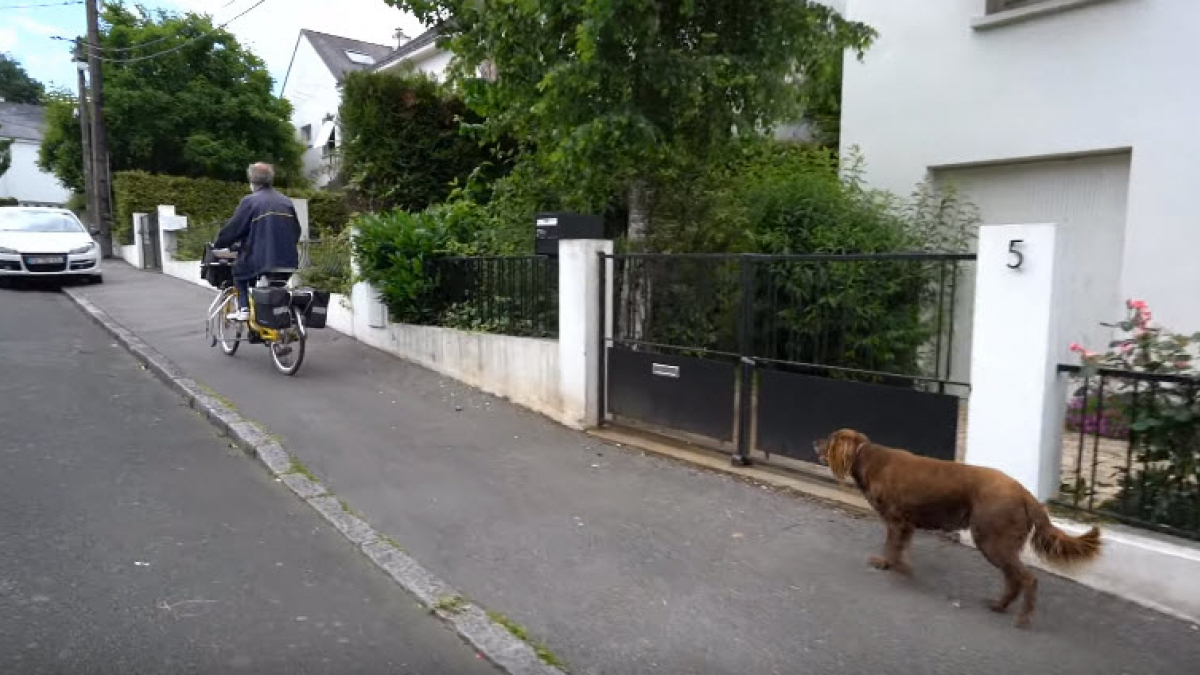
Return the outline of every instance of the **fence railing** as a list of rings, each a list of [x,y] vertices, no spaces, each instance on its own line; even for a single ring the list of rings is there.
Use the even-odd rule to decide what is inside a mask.
[[[344,234],[325,239],[301,242],[299,246],[299,274],[304,284],[335,293],[349,294],[352,281],[351,246],[348,235]]]
[[[967,296],[958,289],[973,273],[975,255],[914,253],[843,255],[680,254],[629,254],[614,256],[614,341],[651,349],[665,349],[687,354],[751,358],[758,362],[848,378],[909,384],[923,379],[942,387],[966,372],[952,372],[955,362],[956,327],[960,327]]]
[[[1078,366],[1061,365],[1058,370],[1072,381],[1065,423],[1061,488],[1055,504],[1133,525],[1200,540],[1200,401],[1200,378],[1174,375],[1102,369],[1090,372]]]
[[[505,256],[501,257],[452,257],[435,259],[429,262],[429,274],[435,285],[434,298],[436,325],[517,336],[552,338],[558,335],[558,263],[556,259],[544,256]]]

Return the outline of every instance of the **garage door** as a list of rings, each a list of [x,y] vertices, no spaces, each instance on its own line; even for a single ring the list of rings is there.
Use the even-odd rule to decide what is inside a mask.
[[[933,172],[937,182],[950,182],[980,209],[982,222],[990,224],[1051,222],[1061,224],[1067,258],[1065,296],[1062,308],[1067,330],[1066,339],[1102,348],[1109,344],[1110,332],[1097,324],[1117,318],[1123,301],[1119,296],[1130,160],[1129,152],[1061,160],[1026,162],[966,168],[940,169]],[[959,349],[956,370],[965,369],[969,359],[965,349]]]

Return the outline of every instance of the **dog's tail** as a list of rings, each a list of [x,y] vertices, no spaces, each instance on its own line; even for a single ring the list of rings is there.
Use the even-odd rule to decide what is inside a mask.
[[[1095,527],[1079,536],[1071,536],[1054,526],[1051,522],[1044,506],[1035,499],[1032,494],[1026,493],[1026,510],[1034,525],[1032,540],[1033,548],[1044,561],[1062,567],[1068,567],[1088,562],[1098,556],[1101,550],[1102,543],[1099,529]]]

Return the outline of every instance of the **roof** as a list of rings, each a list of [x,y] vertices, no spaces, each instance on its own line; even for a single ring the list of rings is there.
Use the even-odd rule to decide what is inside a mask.
[[[391,51],[385,59],[378,60],[373,69],[380,69],[401,60],[424,47],[435,43],[440,34],[440,29],[436,26],[427,30],[398,48]]]
[[[20,139],[41,142],[45,124],[44,117],[44,107],[39,105],[7,102],[0,102],[0,137]]]
[[[343,81],[348,72],[367,69],[370,65],[357,63],[346,54],[347,51],[359,52],[372,58],[377,63],[385,59],[394,51],[393,47],[322,33],[307,29],[301,29],[300,36],[308,38],[310,43],[339,83]]]

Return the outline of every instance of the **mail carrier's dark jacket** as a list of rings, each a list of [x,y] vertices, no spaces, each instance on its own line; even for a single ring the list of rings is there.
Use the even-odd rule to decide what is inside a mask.
[[[234,277],[238,280],[255,279],[273,268],[297,268],[299,264],[297,248],[301,232],[295,209],[290,199],[268,187],[256,191],[242,199],[231,219],[221,230],[214,244],[214,248],[227,248],[236,242],[243,242],[234,269]]]

